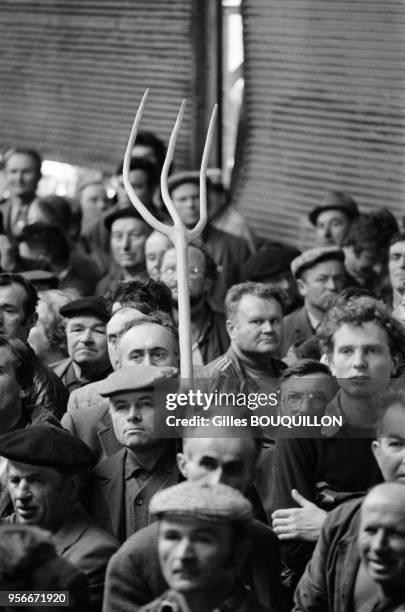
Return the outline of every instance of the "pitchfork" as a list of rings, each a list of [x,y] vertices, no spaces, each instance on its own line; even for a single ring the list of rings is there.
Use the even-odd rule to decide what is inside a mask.
[[[148,88],[144,94],[133,124],[125,154],[123,168],[123,179],[125,188],[131,202],[147,224],[168,237],[174,245],[176,252],[178,288],[179,343],[180,347],[180,376],[183,381],[186,379],[192,383],[193,374],[192,363],[192,350],[190,320],[189,280],[188,253],[188,244],[202,233],[207,221],[207,200],[206,175],[210,150],[212,144],[214,128],[217,112],[217,105],[214,107],[209,125],[200,168],[200,219],[193,229],[186,228],[170,197],[167,183],[169,170],[173,158],[175,146],[183,115],[186,101],[183,100],[171,135],[161,175],[161,190],[163,201],[173,222],[172,226],[164,223],[155,218],[136,195],[130,180],[130,164],[134,145],[138,129],[149,92]]]

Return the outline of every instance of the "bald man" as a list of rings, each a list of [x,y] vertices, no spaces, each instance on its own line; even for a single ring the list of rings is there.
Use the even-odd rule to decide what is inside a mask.
[[[381,604],[394,610],[401,604],[405,603],[405,487],[399,483],[384,483],[372,489],[365,498],[362,505],[360,526],[358,542],[361,560],[360,571],[364,571],[366,579],[370,580],[368,609],[374,609],[375,605]]]

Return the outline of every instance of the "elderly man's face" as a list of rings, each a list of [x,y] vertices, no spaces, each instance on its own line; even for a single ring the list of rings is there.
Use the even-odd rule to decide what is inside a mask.
[[[372,580],[379,584],[387,592],[394,592],[404,588],[405,580],[405,494],[394,494],[388,497],[384,495],[371,492],[363,504],[359,534],[359,544],[361,557],[365,568]]]
[[[72,500],[73,494],[70,488],[71,479],[66,479],[56,470],[49,467],[29,465],[25,463],[9,461],[7,468],[8,479],[7,484],[9,493],[11,498],[18,523],[28,525],[35,525],[54,532],[58,529],[66,514],[66,508]]]
[[[68,320],[66,328],[67,343],[68,353],[72,360],[79,365],[92,364],[101,368],[105,368],[108,361],[106,330],[106,324],[95,316],[86,315],[72,317]]]
[[[391,353],[388,341],[388,334],[379,324],[370,321],[358,326],[343,324],[333,335],[333,352],[330,358],[330,364],[333,374],[338,380],[340,386],[350,395],[357,397],[368,397],[386,389],[390,381],[391,376],[395,373],[396,365]]]
[[[345,286],[345,269],[342,262],[337,260],[322,261],[311,268],[303,272],[302,278],[297,280],[299,291],[301,295],[309,305],[313,306],[321,310],[326,310],[330,304],[330,300]]]
[[[335,380],[327,374],[322,372],[315,373],[302,376],[291,376],[281,384],[280,392],[280,413],[283,415],[297,415],[302,414],[322,416],[325,412],[326,407],[337,392],[337,386]]]
[[[391,285],[394,290],[402,292],[405,292],[405,241],[399,241],[392,245],[389,250],[389,276]]]
[[[135,451],[140,451],[148,449],[158,445],[161,441],[158,429],[155,423],[155,408],[153,394],[147,391],[142,391],[124,392],[115,394],[109,398],[110,413],[112,420],[115,435],[119,442],[124,446]]]
[[[145,243],[145,253],[147,274],[152,279],[156,281],[160,279],[160,270],[162,261],[164,254],[172,245],[171,241],[164,235],[159,232],[155,231],[148,237]]]
[[[115,371],[120,367],[120,358],[117,344],[118,342],[118,335],[125,323],[144,316],[140,311],[132,307],[123,307],[114,312],[106,327],[108,351],[110,362]]]
[[[112,223],[111,232],[111,242],[110,240],[112,254],[115,261],[120,267],[129,271],[137,269],[145,264],[145,256],[144,252],[145,242],[148,235],[148,230],[146,225],[142,220],[132,217],[124,217],[116,220]]]
[[[239,490],[244,493],[253,480],[254,474],[254,466],[256,455],[255,445],[252,438],[236,438],[230,437],[185,438],[184,443],[184,452],[178,455],[179,468],[187,480],[196,481],[202,480],[211,484],[222,483]]]
[[[229,583],[232,576],[236,573],[235,569],[236,561],[232,564],[233,534],[230,524],[214,524],[192,518],[180,518],[166,516],[161,522],[160,526],[158,548],[160,562],[163,574],[169,586],[178,592],[186,594],[190,593],[203,594]]]
[[[16,378],[15,363],[15,359],[7,347],[0,347],[0,434],[8,432],[21,418],[21,400],[22,390]]]
[[[177,367],[179,363],[179,358],[177,341],[171,332],[159,324],[151,323],[143,323],[132,328],[121,337],[118,344],[118,348],[122,367],[127,366],[139,365],[148,366],[170,366]]]
[[[38,174],[38,169],[35,160],[29,155],[21,153],[15,153],[8,160],[4,169],[4,174],[7,188],[8,188],[12,196],[18,196],[22,197],[27,196],[34,196],[40,176]]]
[[[16,338],[26,341],[30,329],[36,320],[36,315],[27,319],[25,315],[24,306],[26,295],[26,291],[21,285],[15,284],[11,284],[7,286],[0,286],[0,334],[9,339]]]
[[[197,184],[185,182],[173,189],[171,195],[173,203],[177,210],[183,222],[187,227],[191,228],[195,226],[199,219],[200,214],[199,211],[199,187]]]
[[[190,302],[191,306],[201,302],[201,300],[209,291],[212,285],[212,281],[206,278],[205,273],[205,259],[203,253],[191,245],[188,249],[189,269],[189,280]],[[161,267],[161,280],[171,289],[173,301],[177,305],[178,299],[178,283],[176,253],[175,249],[171,248],[164,254]]]
[[[233,343],[242,351],[246,353],[273,354],[278,353],[282,337],[282,310],[280,305],[277,300],[258,297],[253,295],[243,295],[240,301],[235,315],[227,321],[227,327],[229,335]]]
[[[392,481],[400,482],[405,484],[405,407],[399,404],[390,407],[385,414],[381,424],[381,433],[378,439],[374,441],[372,445],[374,454],[385,481],[391,482]]]
[[[338,209],[331,209],[320,213],[317,218],[316,223],[316,235],[319,246],[331,246],[336,245],[341,247],[348,231],[350,227],[350,221],[345,212]]]

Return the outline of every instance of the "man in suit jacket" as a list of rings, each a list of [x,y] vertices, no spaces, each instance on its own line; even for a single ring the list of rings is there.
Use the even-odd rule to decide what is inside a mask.
[[[221,483],[233,487],[242,492],[246,492],[253,481],[255,471],[261,452],[261,440],[256,438],[257,432],[245,427],[243,439],[226,427],[221,428],[215,427],[216,433],[210,438],[209,427],[204,427],[204,433],[190,429],[189,436],[184,439],[183,453],[178,453],[178,464],[183,477],[192,482],[203,481],[209,484]],[[107,572],[104,605],[104,612],[127,612],[137,610],[142,606],[160,595],[168,588],[160,568],[157,549],[158,527],[155,522],[132,535],[112,558]],[[252,586],[260,602],[274,610],[280,609],[280,546],[277,538],[270,527],[254,519],[249,530],[251,551],[244,569],[247,582]]]
[[[179,482],[179,474],[176,462],[176,444],[170,438],[162,438],[158,421],[166,407],[155,404],[154,385],[166,379],[168,370],[154,366],[134,366],[121,368],[99,384],[98,389],[101,396],[109,399],[109,409],[115,436],[123,447],[120,451],[106,458],[97,466],[92,475],[88,491],[88,508],[93,517],[108,531],[113,533],[121,543],[130,535],[150,523],[149,508],[150,500],[156,491]]]
[[[136,365],[145,361],[161,366],[170,366],[174,373],[178,363],[178,344],[176,332],[172,327],[167,325],[163,318],[157,314],[150,317],[145,316],[133,306],[126,306],[116,311],[107,324],[107,338],[109,358],[114,369],[118,369],[122,366]],[[122,448],[114,433],[107,399],[101,396],[99,392],[99,382],[95,382],[73,391],[69,399],[68,410],[62,421],[63,426],[90,446],[98,461],[116,452]],[[139,321],[135,326],[134,321]]]
[[[344,252],[338,247],[332,246],[309,249],[294,259],[291,263],[291,270],[296,279],[299,292],[304,299],[304,305],[286,316],[283,321],[283,340],[281,348],[281,355],[283,359],[288,353],[292,353],[291,360],[294,360],[294,347],[298,346],[314,334],[322,321],[331,303],[330,300],[344,287],[345,283]]]
[[[41,424],[10,432],[0,437],[0,454],[8,460],[6,466],[7,486],[14,508],[14,515],[8,516],[8,521],[20,524],[39,526],[52,532],[58,553],[75,565],[86,574],[89,582],[92,610],[96,611],[101,609],[102,596],[105,569],[108,559],[118,549],[118,543],[112,536],[99,528],[84,510],[78,501],[78,496],[82,485],[79,472],[87,469],[93,464],[94,458],[89,448],[82,442],[61,428],[46,424]]]

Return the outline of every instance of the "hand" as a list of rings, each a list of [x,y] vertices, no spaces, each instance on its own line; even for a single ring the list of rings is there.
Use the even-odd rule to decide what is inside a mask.
[[[320,534],[322,526],[327,515],[326,512],[302,496],[296,489],[292,489],[292,498],[302,507],[298,508],[293,508],[276,510],[272,515],[272,521],[273,529],[280,540],[288,540],[295,539],[315,542],[318,538]]]

